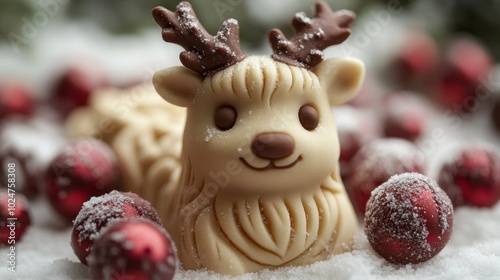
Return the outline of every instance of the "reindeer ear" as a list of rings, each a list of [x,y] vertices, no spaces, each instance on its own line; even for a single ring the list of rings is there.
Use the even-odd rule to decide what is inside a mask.
[[[329,101],[331,106],[339,105],[347,101],[356,95],[361,86],[364,76],[365,69],[363,63],[357,59],[349,58],[331,58],[323,61],[314,68],[313,71],[318,77],[322,87],[327,93],[329,97]]]
[[[198,74],[182,66],[177,66],[158,71],[153,75],[153,84],[159,95],[167,101],[175,105],[186,107],[191,103],[194,93],[201,85],[202,81],[202,77]]]

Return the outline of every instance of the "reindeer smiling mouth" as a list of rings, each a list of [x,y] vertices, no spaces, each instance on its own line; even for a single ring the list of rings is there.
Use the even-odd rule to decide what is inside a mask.
[[[251,144],[251,152],[260,159],[269,160],[269,163],[263,167],[256,167],[247,162],[242,156],[238,159],[246,166],[254,170],[279,169],[286,169],[291,168],[297,164],[303,158],[300,154],[297,159],[291,163],[283,166],[279,166],[275,164],[276,160],[281,160],[293,154],[295,147],[294,139],[288,134],[275,132],[260,133],[254,138]]]
[[[270,160],[269,164],[263,167],[257,167],[253,166],[246,161],[243,157],[240,157],[239,160],[246,166],[251,169],[259,171],[263,170],[272,169],[286,169],[291,168],[297,164],[301,159],[302,161],[302,156],[300,155],[295,161],[287,165],[283,166],[278,166],[276,165],[274,160]]]

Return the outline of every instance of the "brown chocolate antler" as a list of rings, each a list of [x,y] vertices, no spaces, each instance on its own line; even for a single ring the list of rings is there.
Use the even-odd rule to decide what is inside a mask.
[[[162,7],[155,7],[152,12],[155,21],[162,29],[162,36],[164,41],[174,43],[182,46],[185,50],[180,55],[181,63],[186,67],[199,73],[204,76],[219,71],[244,59],[245,55],[241,49],[239,43],[239,27],[237,21],[233,19],[228,19],[224,21],[216,36],[211,36],[204,28],[199,21],[191,6],[188,2],[181,2],[177,7],[175,13]]]
[[[319,0],[315,6],[315,14],[313,19],[308,18],[304,13],[297,13],[292,20],[293,27],[297,34],[288,41],[279,29],[274,29],[269,32],[269,41],[274,53],[271,57],[278,61],[286,63],[290,65],[302,67],[309,69],[312,68],[323,60],[323,50],[330,46],[339,44],[346,40],[350,34],[349,24],[355,19],[355,15],[352,11],[343,10],[336,12],[332,11],[328,5],[323,0]]]

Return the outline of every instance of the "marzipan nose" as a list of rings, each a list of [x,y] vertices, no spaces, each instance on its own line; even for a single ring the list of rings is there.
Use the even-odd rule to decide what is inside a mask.
[[[293,138],[289,135],[285,133],[263,133],[256,136],[252,142],[251,147],[252,152],[259,157],[272,160],[281,159],[291,155],[293,153],[295,144]]]

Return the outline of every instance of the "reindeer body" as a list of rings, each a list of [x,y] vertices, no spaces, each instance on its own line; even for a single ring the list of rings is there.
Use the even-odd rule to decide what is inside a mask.
[[[196,73],[184,67],[175,67],[157,72],[153,80],[157,92],[167,101],[187,108],[187,118],[183,141],[181,178],[176,188],[165,190],[162,195],[164,201],[159,210],[165,225],[176,243],[182,265],[187,269],[206,268],[219,273],[235,275],[288,265],[302,265],[326,259],[329,255],[347,250],[357,229],[357,220],[340,179],[338,162],[339,150],[337,133],[331,107],[347,100],[358,91],[363,75],[363,65],[357,60],[339,58],[322,61],[310,69],[285,63],[280,59],[261,56],[241,57],[240,52],[233,52],[237,57],[237,62],[226,64],[214,71],[209,69]],[[170,32],[174,21],[190,20],[193,16],[181,5],[176,19],[164,19],[173,16],[162,10],[154,18]],[[190,22],[184,26],[195,25]]]

